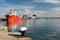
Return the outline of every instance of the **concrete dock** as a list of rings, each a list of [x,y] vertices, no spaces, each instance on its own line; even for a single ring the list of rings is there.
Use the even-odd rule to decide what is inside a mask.
[[[11,33],[13,32],[9,33],[11,32],[7,33],[9,32],[0,31],[0,40],[32,40],[32,38],[24,36],[25,37],[23,37],[17,34],[20,34],[16,32],[14,33],[15,32]]]
[[[0,25],[0,40],[32,40],[32,38],[24,36],[25,37],[22,37],[20,32],[9,32],[7,31],[7,27],[1,27]]]
[[[25,37],[20,37],[22,38],[17,38],[17,40],[33,40],[31,38],[27,37],[23,38]]]
[[[17,40],[32,40],[32,38],[26,36],[22,37],[21,34],[22,33],[16,32],[8,32],[8,35],[11,36],[15,37]]]

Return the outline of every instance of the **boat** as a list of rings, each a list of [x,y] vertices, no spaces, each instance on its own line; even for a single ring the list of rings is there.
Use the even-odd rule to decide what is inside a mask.
[[[37,16],[33,14],[32,19],[35,19],[36,17]]]
[[[9,13],[6,14],[7,22],[7,27],[12,28],[16,28],[18,25],[19,24],[23,22],[24,20],[24,18],[22,17],[17,16],[17,14],[15,10],[13,9],[11,9]]]

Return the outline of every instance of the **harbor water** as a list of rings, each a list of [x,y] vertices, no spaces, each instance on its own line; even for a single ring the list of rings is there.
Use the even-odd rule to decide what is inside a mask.
[[[23,26],[28,28],[27,32],[27,36],[31,37],[33,40],[60,40],[60,19],[30,19],[26,20],[21,24],[18,25],[16,30],[18,30],[20,29],[18,28]],[[4,26],[6,25],[6,21],[0,21],[0,24]]]

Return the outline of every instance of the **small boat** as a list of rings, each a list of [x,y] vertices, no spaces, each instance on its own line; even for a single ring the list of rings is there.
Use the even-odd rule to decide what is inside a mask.
[[[36,17],[37,16],[33,14],[32,18],[35,19]]]

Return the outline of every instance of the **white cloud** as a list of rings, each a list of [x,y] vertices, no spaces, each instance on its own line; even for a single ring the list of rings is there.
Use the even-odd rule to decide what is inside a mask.
[[[23,14],[29,14],[29,13],[32,13],[30,11],[33,10],[34,7],[33,6],[22,6],[22,5],[20,6],[19,5],[14,5],[15,10],[16,9],[16,11],[18,11],[18,13],[20,13],[20,14],[23,13]],[[21,12],[21,13],[20,12]]]
[[[0,0],[1,2],[5,2],[5,0]]]
[[[60,2],[59,0],[35,0],[33,1],[38,3],[39,2],[43,2],[50,3],[59,4]]]
[[[54,7],[56,8],[51,8],[49,12],[48,11],[48,16],[51,17],[60,17],[60,7]]]
[[[60,11],[60,7],[54,7],[56,8],[51,8],[52,11]]]
[[[7,5],[6,1],[4,0],[0,0],[0,5]]]
[[[35,13],[38,17],[60,17],[60,7],[54,7],[56,8],[51,8],[51,9],[46,11],[42,10],[43,11],[39,10],[37,10],[35,11],[34,9]]]
[[[57,4],[55,3],[60,3],[60,1],[58,0],[45,0],[44,2],[52,3]]]
[[[38,2],[37,3],[45,0],[34,0],[34,2]]]
[[[20,5],[22,6],[17,5],[15,6],[14,7],[14,8],[19,9],[33,9],[35,7],[31,6],[24,6]]]
[[[32,6],[28,6],[16,5],[11,6],[13,5],[8,6],[8,5],[5,7],[0,8],[0,13],[2,13],[3,16],[4,15],[9,12],[9,9],[13,7],[16,9],[17,9],[17,14],[21,15],[22,14],[26,13],[25,10],[26,9],[28,9],[30,14],[31,12],[33,15],[33,11],[37,16],[42,17],[46,17],[46,16],[48,12],[48,16],[51,17],[60,17],[60,7],[51,8],[50,11],[38,10],[33,10],[34,7]],[[0,15],[1,15],[1,14],[0,14]]]
[[[25,9],[31,10],[35,7],[31,6],[28,6],[16,5],[11,6],[13,5],[8,5],[4,7],[1,7],[0,9],[0,13],[2,13],[2,16],[3,15],[7,14],[12,7],[15,9],[16,9],[18,15],[19,14],[24,14],[25,13]],[[0,15],[1,15],[1,14],[0,14]]]
[[[42,11],[44,10],[40,11],[42,10],[35,10],[34,14],[36,14],[38,18],[39,17],[46,17],[46,15],[47,11]]]

